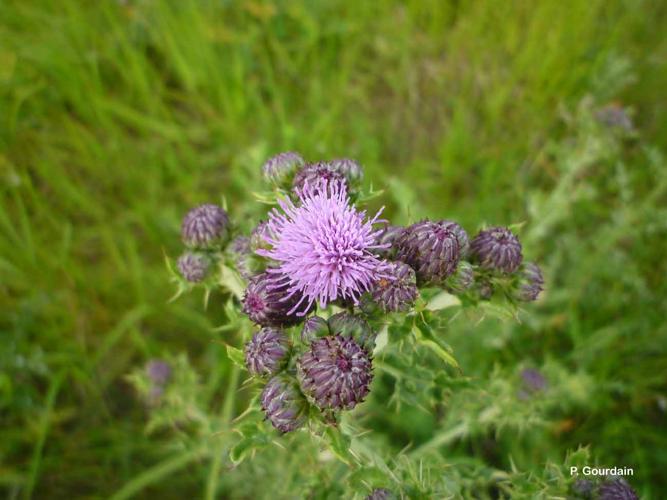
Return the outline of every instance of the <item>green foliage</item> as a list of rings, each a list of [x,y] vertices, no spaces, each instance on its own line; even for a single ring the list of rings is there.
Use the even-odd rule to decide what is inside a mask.
[[[50,497],[362,498],[375,487],[386,487],[408,498],[551,498],[569,495],[569,464],[625,465],[636,469],[630,481],[644,498],[658,498],[666,488],[667,440],[663,423],[667,404],[664,257],[667,176],[665,162],[665,8],[651,1],[368,2],[40,1],[6,1],[0,9],[0,465],[0,491],[10,498]],[[237,275],[222,273],[229,293],[211,292],[204,310],[201,289],[174,302],[162,259],[177,256],[179,219],[194,203],[225,200],[239,232],[247,233],[258,212],[251,194],[260,190],[258,166],[272,153],[295,148],[308,158],[351,156],[364,164],[367,180],[387,189],[366,201],[400,224],[425,216],[455,218],[473,233],[477,223],[522,223],[520,235],[526,251],[544,266],[547,291],[529,314],[490,304],[453,303],[448,296],[425,297],[424,316],[388,326],[377,343],[375,381],[368,401],[317,441],[304,431],[281,439],[263,422],[234,350],[250,335],[230,304],[240,292]],[[144,362],[159,355],[174,364],[174,377],[159,405],[148,402]],[[631,133],[601,125],[595,114],[612,99],[628,106],[636,125]],[[546,388],[523,399],[522,368],[538,368],[548,381]],[[257,195],[270,203],[274,193]]]

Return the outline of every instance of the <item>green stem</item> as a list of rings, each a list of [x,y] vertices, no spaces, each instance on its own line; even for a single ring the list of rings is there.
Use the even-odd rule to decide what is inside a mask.
[[[232,363],[229,379],[225,393],[226,396],[223,405],[221,416],[221,428],[219,432],[224,434],[224,436],[218,434],[215,438],[219,441],[213,445],[213,457],[207,480],[205,496],[206,500],[214,500],[216,495],[222,464],[222,459],[227,445],[225,437],[228,435],[233,414],[236,393],[240,371],[239,367],[234,363]]]
[[[208,446],[207,444],[202,444],[193,450],[182,453],[177,456],[164,461],[152,467],[134,478],[113,495],[110,500],[123,500],[133,496],[149,485],[154,483],[166,476],[194,461],[206,455]]]
[[[39,473],[44,445],[47,437],[53,410],[58,392],[65,376],[65,372],[60,372],[52,381],[46,399],[46,406],[40,427],[31,462],[28,482],[24,494],[24,498],[29,499],[31,498]]]

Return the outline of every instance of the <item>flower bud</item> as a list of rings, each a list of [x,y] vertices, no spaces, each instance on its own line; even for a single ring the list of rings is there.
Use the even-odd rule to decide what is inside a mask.
[[[216,205],[210,204],[205,204],[194,208],[187,213],[183,220],[181,231],[182,239],[186,246],[193,248],[197,248],[208,249],[217,247],[223,244],[228,234],[229,226],[229,219],[227,214],[224,209]]]
[[[252,257],[250,247],[250,238],[243,236],[239,236],[232,241],[228,247],[227,251],[238,273],[246,280],[257,274],[253,268],[252,263]]]
[[[242,311],[255,323],[264,326],[291,326],[302,322],[306,318],[296,314],[293,310],[302,300],[302,295],[298,292],[289,292],[289,286],[284,283],[280,274],[273,274],[267,271],[252,278],[244,294]]]
[[[610,128],[615,128],[627,133],[634,132],[634,125],[631,117],[623,106],[617,103],[611,103],[611,104],[604,106],[595,113],[595,117],[598,122]]]
[[[371,355],[352,338],[339,335],[333,335],[314,340],[307,351],[297,360],[297,376],[301,389],[312,402],[322,410],[348,410],[353,408],[365,398],[369,391],[369,386],[373,376]]]
[[[370,351],[374,348],[376,333],[362,316],[353,314],[346,312],[342,312],[334,315],[329,318],[328,323],[329,330],[332,335],[339,335],[345,337],[351,337],[356,343]]]
[[[638,500],[638,496],[631,486],[622,478],[615,478],[611,479],[608,479],[601,483],[598,489],[598,498],[601,500]]]
[[[364,500],[397,500],[398,497],[391,491],[385,488],[375,488]]]
[[[512,296],[519,301],[528,302],[536,300],[543,289],[544,281],[540,267],[536,264],[532,262],[527,262],[522,265],[517,274],[517,278],[512,290]]]
[[[404,227],[400,226],[386,225],[381,231],[377,238],[377,245],[389,245],[384,248],[374,249],[374,253],[378,256],[384,258],[389,258],[396,253],[396,242],[405,229]]]
[[[429,221],[423,221],[410,226],[403,231],[397,241],[397,259],[409,264],[416,272],[418,283],[423,284],[441,284],[445,278],[454,272],[461,256],[461,243],[465,243],[462,236],[462,230],[458,224],[448,221],[433,222]]]
[[[209,275],[211,268],[211,258],[206,254],[198,252],[190,252],[188,251],[180,256],[177,262],[177,267],[180,274],[186,281],[193,283],[200,283]]]
[[[170,379],[172,374],[172,370],[169,364],[163,360],[153,359],[148,362],[146,366],[146,372],[152,383],[163,387]]]
[[[586,499],[591,498],[595,490],[595,485],[592,481],[585,479],[578,479],[573,483],[572,487],[572,491],[577,495]]]
[[[459,294],[463,293],[471,287],[474,281],[474,273],[473,266],[469,263],[465,261],[460,261],[455,272],[445,280],[444,288],[454,294]]]
[[[341,174],[344,176],[349,185],[355,185],[361,182],[363,178],[363,170],[361,166],[357,161],[345,158],[328,161],[330,169]]]
[[[290,343],[286,333],[279,329],[270,327],[264,327],[252,337],[245,347],[245,358],[248,371],[255,376],[267,376],[274,375],[282,369],[286,365],[289,360]]]
[[[326,320],[317,316],[312,316],[305,321],[301,334],[301,339],[306,345],[315,339],[326,336],[330,334],[329,326]]]
[[[399,261],[388,261],[383,271],[384,277],[380,278],[374,285],[371,291],[372,300],[385,312],[389,312],[408,311],[414,304],[419,294],[416,284],[416,276],[414,271],[411,267],[404,263]]]
[[[170,365],[166,361],[155,359],[148,362],[146,366],[146,373],[150,382],[149,390],[147,396],[148,404],[152,406],[156,406],[160,404],[165,391],[165,389],[172,376],[172,370]]]
[[[304,165],[304,160],[297,152],[283,152],[268,159],[264,164],[262,168],[263,175],[266,180],[273,183],[278,186],[282,187],[286,187],[294,174]]]
[[[518,268],[522,261],[522,248],[520,243],[516,236],[507,228],[503,227],[493,227],[486,230],[480,231],[470,245],[471,256],[473,260],[479,263],[486,268],[508,273],[512,273]]]
[[[285,433],[295,430],[304,425],[307,419],[308,408],[308,404],[306,400],[299,390],[297,382],[291,377],[285,374],[279,374],[270,379],[267,383],[261,395],[261,406],[267,418],[278,431]]]
[[[331,185],[337,181],[341,181],[347,184],[345,175],[340,172],[335,170],[326,162],[320,162],[312,164],[307,164],[295,175],[292,186],[294,192],[300,196],[304,193],[304,188],[308,185],[310,194],[316,193],[325,185]]]
[[[272,247],[268,242],[267,238],[269,229],[269,224],[265,221],[260,221],[251,233],[250,238],[250,247],[251,251],[255,252],[259,249],[269,249]]]

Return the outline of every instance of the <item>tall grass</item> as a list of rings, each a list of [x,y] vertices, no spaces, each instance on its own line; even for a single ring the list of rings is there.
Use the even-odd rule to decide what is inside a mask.
[[[552,368],[555,377],[572,377],[573,390],[586,391],[582,401],[540,445],[505,443],[502,449],[528,468],[584,443],[609,464],[636,466],[635,484],[648,496],[664,490],[665,434],[660,428],[666,402],[664,319],[665,165],[660,152],[665,146],[665,7],[656,1],[375,2],[37,1],[0,4],[0,333],[0,410],[2,417],[0,485],[10,497],[63,498],[109,495],[170,454],[160,437],[144,434],[144,409],[122,377],[151,356],[186,350],[211,387],[218,387],[232,370],[214,327],[226,321],[221,305],[214,301],[205,313],[197,296],[170,303],[162,253],[176,254],[179,218],[191,204],[225,197],[233,215],[241,222],[262,161],[272,153],[293,148],[311,159],[348,155],[364,163],[368,179],[390,186],[382,202],[402,222],[425,215],[455,217],[471,230],[479,220],[502,223],[527,221],[528,246],[548,264],[550,292],[537,313],[520,326],[488,322],[474,333],[461,326],[454,328],[453,343],[468,372],[484,378],[499,364],[506,376],[525,359]],[[608,143],[589,144],[586,118],[567,122],[587,94],[597,106],[616,98],[635,108],[641,138],[614,151]],[[200,495],[209,472],[191,456],[190,471],[164,475],[145,495]],[[220,488],[234,488],[233,475]]]

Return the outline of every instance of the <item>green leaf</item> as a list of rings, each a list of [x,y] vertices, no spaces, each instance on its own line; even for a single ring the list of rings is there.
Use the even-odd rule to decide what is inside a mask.
[[[350,451],[351,443],[351,438],[343,433],[339,428],[328,426],[324,434],[325,440],[329,448],[336,457],[343,462],[349,465],[355,462],[353,455]]]
[[[446,363],[455,368],[460,369],[459,364],[451,353],[449,347],[438,339],[434,334],[430,326],[421,320],[417,320],[412,330],[412,331],[418,344],[425,346],[431,350]]]
[[[431,311],[442,310],[447,308],[459,306],[461,305],[461,300],[456,296],[446,292],[441,292],[434,297],[430,299],[425,308]]]
[[[267,441],[263,436],[253,435],[253,436],[241,439],[238,443],[231,448],[229,455],[231,461],[236,465],[240,464],[242,462],[249,456],[266,445]]]
[[[230,345],[226,345],[226,349],[228,358],[238,366],[245,369],[245,357],[243,351],[234,347]]]

